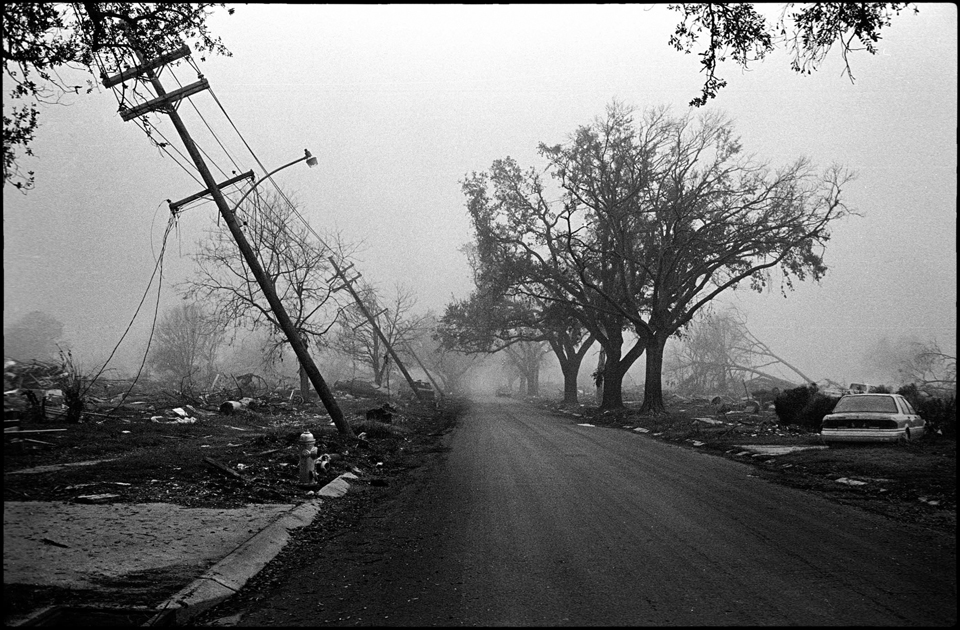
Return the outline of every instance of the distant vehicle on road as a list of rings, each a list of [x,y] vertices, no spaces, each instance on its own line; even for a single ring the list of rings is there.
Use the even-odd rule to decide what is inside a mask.
[[[512,395],[510,388],[506,387],[501,387],[496,390],[496,397],[511,397]]]
[[[821,424],[821,437],[826,442],[890,442],[907,441],[920,438],[925,430],[925,422],[903,396],[897,394],[860,393],[845,395],[839,400],[831,413],[825,416]]]

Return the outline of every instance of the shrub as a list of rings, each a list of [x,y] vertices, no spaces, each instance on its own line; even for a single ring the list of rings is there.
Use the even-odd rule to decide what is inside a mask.
[[[836,403],[840,399],[820,394],[815,384],[811,384],[784,391],[774,399],[774,406],[780,425],[798,425],[808,430],[818,431],[824,416],[831,412]]]
[[[909,384],[900,388],[897,392],[908,400],[920,416],[926,421],[928,434],[934,434],[938,433],[946,437],[956,440],[956,396],[952,395],[944,397],[932,397],[919,389],[916,384]]]
[[[783,425],[798,424],[800,414],[809,401],[816,389],[814,385],[809,386],[803,386],[783,391],[775,398],[774,403],[775,411],[778,417],[779,423]]]
[[[957,411],[956,396],[950,396],[946,398],[932,398],[922,401],[917,411],[927,422],[931,433],[939,433],[948,438],[956,439]]]
[[[812,431],[819,431],[824,416],[832,412],[839,399],[838,397],[833,397],[818,393],[814,393],[801,411],[797,422],[800,426]]]
[[[915,409],[919,410],[920,404],[926,396],[925,394],[921,392],[916,384],[911,383],[900,387],[896,393],[905,397]]]

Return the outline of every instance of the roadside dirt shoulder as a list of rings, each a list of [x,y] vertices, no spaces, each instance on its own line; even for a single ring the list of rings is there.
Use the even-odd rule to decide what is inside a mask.
[[[668,413],[656,416],[642,415],[630,408],[614,413],[599,413],[595,407],[583,406],[572,409],[553,403],[539,401],[530,402],[563,418],[616,430],[635,432],[715,456],[726,457],[753,466],[757,476],[769,481],[820,494],[827,499],[880,514],[909,526],[918,526],[956,534],[956,441],[933,434],[908,444],[823,445],[818,434],[779,425],[772,411],[749,415],[718,415],[711,405],[685,404],[682,410],[670,409]],[[798,449],[780,453],[768,448],[776,445]]]

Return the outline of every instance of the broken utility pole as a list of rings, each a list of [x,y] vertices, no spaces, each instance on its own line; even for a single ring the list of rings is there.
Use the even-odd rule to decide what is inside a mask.
[[[337,291],[344,288],[348,290],[356,302],[357,306],[368,320],[376,333],[383,342],[390,356],[395,362],[415,395],[419,401],[423,402],[423,397],[416,384],[395,352],[392,346],[377,324],[375,318],[368,310],[360,297],[355,290],[352,285],[356,278],[348,279],[346,273],[351,267],[341,270],[333,256],[328,257],[335,271],[336,276],[342,280],[343,285],[332,290]]]
[[[173,105],[180,99],[195,92],[207,89],[207,82],[202,80],[168,95],[153,69],[189,54],[189,50],[185,47],[147,63],[138,50],[134,49],[140,65],[111,78],[102,76],[104,85],[109,87],[133,77],[144,75],[149,79],[157,94],[158,98],[129,110],[121,110],[121,116],[125,121],[154,110],[161,110],[169,116],[208,189],[203,194],[210,194],[236,242],[240,251],[264,294],[281,328],[340,434],[350,436],[354,435],[332,393],[309,354],[307,348],[285,310],[270,279],[265,273],[256,256],[255,252],[247,241],[235,216],[192,139]]]

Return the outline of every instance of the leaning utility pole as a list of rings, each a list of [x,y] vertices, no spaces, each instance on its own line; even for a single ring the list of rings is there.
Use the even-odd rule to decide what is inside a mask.
[[[438,397],[442,399],[443,397],[443,392],[441,388],[433,378],[429,371],[423,363],[410,347],[409,343],[403,342],[406,350],[414,359],[427,376],[434,388]]]
[[[101,77],[105,86],[109,87],[141,75],[146,75],[158,95],[155,99],[132,108],[121,111],[121,117],[126,121],[154,110],[161,110],[169,116],[208,189],[203,192],[212,196],[241,253],[263,292],[281,328],[339,432],[348,436],[353,436],[353,432],[321,374],[310,356],[304,343],[277,295],[272,281],[265,273],[253,249],[247,241],[235,216],[219,188],[229,182],[218,185],[210,172],[178,113],[175,106],[180,99],[208,88],[208,82],[204,79],[168,94],[153,70],[190,53],[188,48],[184,46],[147,63],[138,50],[134,50],[140,64],[113,77]]]
[[[418,400],[422,402],[423,398],[416,384],[395,352],[392,346],[377,324],[375,318],[369,311],[351,284],[358,276],[351,279],[347,278],[346,271],[349,271],[350,267],[341,270],[333,256],[327,258],[334,268],[336,276],[342,280],[343,284],[333,290],[334,292],[345,288],[349,291],[363,315],[367,318],[375,332],[380,338],[416,396]]]

